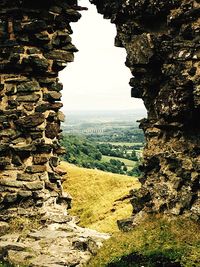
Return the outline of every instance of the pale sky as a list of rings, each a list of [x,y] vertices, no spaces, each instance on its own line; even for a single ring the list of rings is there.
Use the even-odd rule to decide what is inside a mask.
[[[131,98],[131,88],[129,85],[129,81],[131,77],[131,72],[124,64],[126,57],[125,49],[114,47],[114,38],[116,34],[115,26],[108,20],[103,19],[103,16],[97,13],[95,6],[90,4],[88,0],[80,0],[79,5],[88,7],[89,11],[81,11],[82,17],[77,23],[70,23],[74,33],[72,36],[73,43],[79,50],[79,52],[75,53],[75,61],[67,66],[59,75],[61,81],[64,85],[63,96],[62,100],[64,104],[64,110],[114,110],[139,109],[143,108],[142,100]]]

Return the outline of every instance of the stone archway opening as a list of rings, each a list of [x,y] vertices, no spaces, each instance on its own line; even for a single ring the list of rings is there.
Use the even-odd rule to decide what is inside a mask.
[[[105,20],[102,15],[98,14],[95,6],[90,4],[89,1],[80,1],[81,5],[90,9],[87,11],[82,11],[82,16],[78,23],[70,23],[73,31],[72,38],[72,43],[76,46],[79,51],[75,55],[74,62],[59,73],[59,78],[63,85],[62,97],[63,107],[63,111],[66,115],[66,119],[63,125],[63,135],[67,140],[67,134],[76,136],[81,135],[88,137],[84,128],[84,134],[82,134],[83,128],[76,130],[83,122],[90,123],[88,116],[96,114],[93,118],[98,122],[103,112],[113,112],[115,117],[121,114],[122,120],[125,118],[125,123],[129,122],[132,127],[139,128],[135,121],[146,117],[146,111],[142,99],[131,98],[131,89],[129,83],[131,77],[131,73],[124,63],[126,60],[126,52],[124,48],[114,47],[116,32],[116,28],[109,20]],[[88,160],[88,164],[80,162],[69,155],[73,153],[69,153],[64,158],[73,164],[88,168],[99,169],[104,167],[92,164]],[[122,174],[133,175],[134,163],[138,166],[139,162],[138,160],[141,156],[140,147],[136,149],[137,155],[133,162],[133,166],[122,166],[121,169],[129,169]],[[135,151],[129,138],[123,142],[130,142],[125,149],[131,154],[130,150]],[[74,121],[74,118],[79,121],[77,126]],[[124,114],[131,117],[128,121]],[[72,198],[74,199],[73,191],[71,189]],[[67,181],[64,185],[67,191]],[[76,200],[74,200],[75,205],[77,205]],[[135,172],[139,173],[138,168]],[[103,160],[98,163],[102,164]],[[70,181],[70,174],[68,177]],[[71,211],[74,212],[76,208]],[[97,131],[102,129],[98,128]],[[98,123],[101,125],[104,123]]]
[[[75,54],[75,58],[73,63],[59,73],[60,80],[64,86],[62,93],[62,101],[64,105],[63,110],[67,118],[63,125],[63,134],[74,133],[89,137],[87,132],[92,130],[101,132],[105,130],[103,123],[100,123],[102,117],[112,123],[116,120],[116,115],[119,122],[125,120],[124,128],[129,121],[132,132],[135,136],[135,127],[139,131],[136,121],[146,117],[146,111],[142,99],[131,98],[131,91],[129,83],[131,76],[131,72],[124,64],[126,57],[126,52],[124,48],[119,48],[114,46],[116,31],[116,27],[107,20],[103,19],[102,15],[98,14],[95,6],[86,1],[80,1],[80,4],[89,9],[83,13],[79,22],[71,24],[73,32],[71,41],[75,44],[79,51]],[[124,145],[129,141],[130,146],[126,148],[131,155],[130,149],[135,152],[132,144],[133,141],[137,147],[137,142],[143,143],[143,141],[137,141],[135,137],[131,143],[131,139],[125,138]],[[84,130],[82,126],[83,123],[90,123],[92,117],[94,123],[99,123],[99,128],[98,126],[94,129],[92,125]],[[70,158],[69,162],[79,165],[78,160],[74,160],[68,155],[66,159]],[[94,168],[99,165],[87,164],[84,161],[84,166],[91,166]],[[135,149],[139,159],[141,154],[140,149]],[[108,112],[113,118],[113,122],[107,115]],[[96,141],[102,141],[101,138],[96,137]],[[129,171],[135,169],[128,166]],[[78,120],[79,125],[73,120]],[[114,138],[112,142],[117,142]],[[143,134],[141,129],[141,138]],[[138,147],[142,146],[140,143]]]
[[[143,210],[146,212],[158,212],[176,215],[185,214],[199,219],[199,202],[198,191],[199,173],[197,165],[199,165],[199,141],[195,137],[200,128],[194,122],[199,113],[197,68],[199,58],[196,47],[191,48],[190,43],[195,42],[198,30],[196,25],[197,17],[177,23],[179,11],[184,13],[185,7],[188,11],[193,5],[192,0],[187,9],[182,2],[156,3],[151,1],[138,3],[130,1],[105,1],[91,0],[97,7],[98,12],[115,24],[117,29],[116,46],[126,48],[127,56],[126,64],[130,69],[133,77],[130,83],[132,87],[132,97],[142,98],[148,111],[148,119],[141,121],[141,127],[144,131],[147,141],[143,168],[145,175],[141,181],[143,185],[141,190],[133,196],[134,215]],[[187,39],[187,47],[183,50],[181,44],[185,43]],[[182,202],[185,195],[187,200]],[[187,152],[185,146],[189,147]]]

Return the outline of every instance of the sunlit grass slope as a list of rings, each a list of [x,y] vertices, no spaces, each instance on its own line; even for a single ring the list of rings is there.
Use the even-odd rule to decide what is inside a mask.
[[[109,173],[101,171],[82,168],[76,166],[62,161],[61,167],[67,171],[66,180],[64,183],[64,189],[72,195],[73,199],[72,208],[70,212],[72,215],[76,215],[80,217],[80,225],[82,226],[91,228],[99,231],[112,233],[118,231],[116,220],[130,217],[132,211],[132,207],[128,198],[122,201],[123,198],[128,195],[131,189],[140,187],[139,181],[135,178],[123,175]]]
[[[148,267],[180,266],[189,267],[200,267],[200,225],[188,219],[178,218],[171,220],[162,217],[158,215],[159,216],[151,216],[141,223],[133,230],[130,232],[125,233],[121,232],[115,233],[109,240],[105,241],[104,245],[98,252],[96,256],[91,259],[87,267],[139,267],[143,266]]]

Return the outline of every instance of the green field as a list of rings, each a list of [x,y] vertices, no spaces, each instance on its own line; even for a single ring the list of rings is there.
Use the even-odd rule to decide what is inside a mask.
[[[144,144],[140,142],[134,142],[136,143],[132,142],[128,143],[130,142],[97,142],[100,144],[108,143],[109,144],[117,146],[129,146],[127,147],[132,146],[130,147],[135,146],[144,146]]]
[[[122,162],[124,162],[124,164],[128,167],[134,168],[133,167],[135,166],[136,162],[134,161],[122,158],[109,156],[104,156],[103,154],[102,159],[103,162],[108,162],[112,159],[119,160]]]

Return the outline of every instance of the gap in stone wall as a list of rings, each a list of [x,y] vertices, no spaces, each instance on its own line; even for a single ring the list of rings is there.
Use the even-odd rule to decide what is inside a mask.
[[[103,16],[97,13],[95,6],[85,0],[80,2],[81,6],[88,7],[88,11],[82,11],[82,17],[78,23],[71,23],[72,28],[73,30],[72,41],[79,51],[79,52],[75,54],[75,62],[60,72],[60,81],[64,84],[64,89],[62,92],[63,112],[67,115],[68,111],[87,110],[100,110],[104,111],[111,110],[132,110],[134,114],[134,110],[140,109],[145,116],[146,112],[142,99],[131,98],[131,89],[129,83],[131,76],[130,70],[124,65],[126,58],[126,51],[122,48],[118,48],[114,46],[114,41],[116,33],[116,27],[107,20],[103,19]]]

